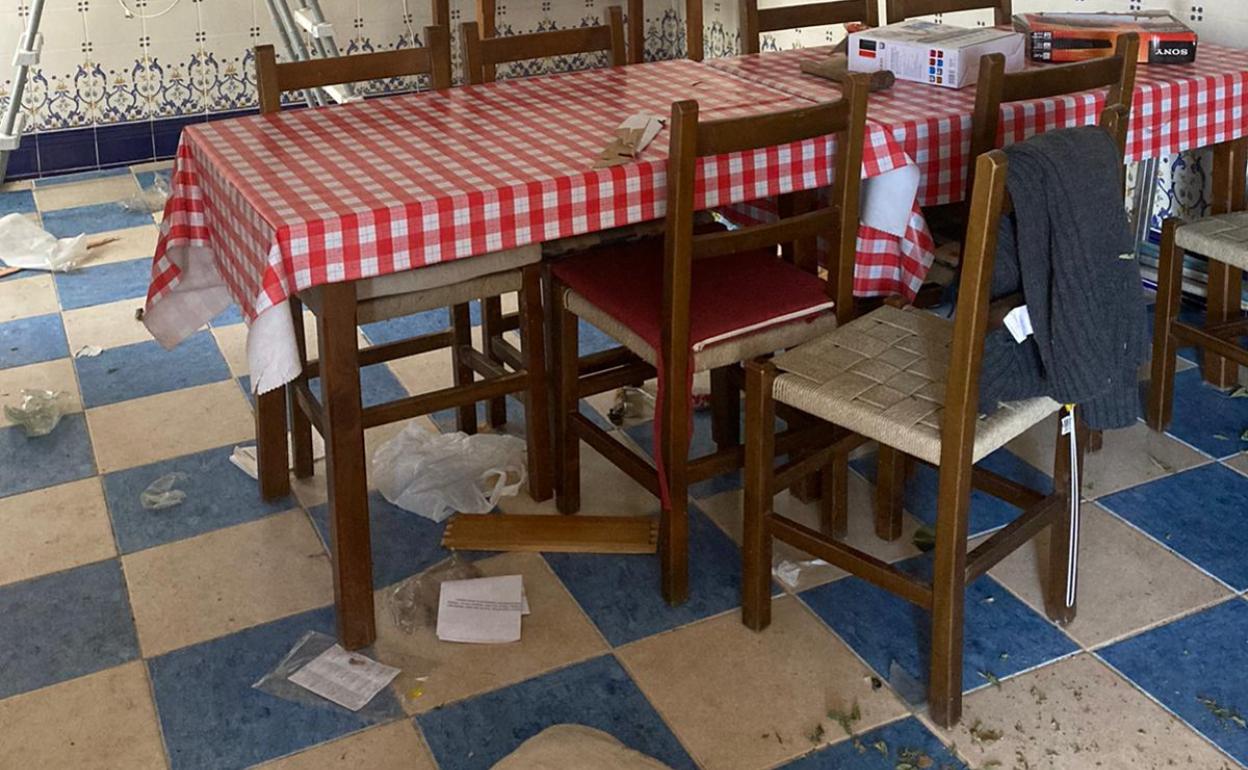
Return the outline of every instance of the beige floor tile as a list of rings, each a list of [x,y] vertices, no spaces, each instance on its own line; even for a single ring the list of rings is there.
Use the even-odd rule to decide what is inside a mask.
[[[913,533],[921,523],[908,514],[904,515],[902,536],[893,542],[885,541],[875,536],[873,518],[873,486],[852,472],[849,476],[849,531],[845,542],[888,562],[894,562],[920,553],[912,544]],[[735,490],[701,501],[699,506],[739,544],[741,539],[743,507],[743,491]],[[785,491],[775,498],[776,512],[816,530],[820,527],[818,503],[803,503]],[[844,571],[829,565],[812,565],[801,568],[796,590],[800,591],[846,576]],[[783,561],[800,562],[811,560],[812,556],[785,543],[776,541],[773,547],[773,565]]]
[[[1248,476],[1248,451],[1237,455],[1224,462],[1226,465]]]
[[[146,770],[166,767],[156,714],[152,703],[144,664],[137,661],[0,701],[0,768],[73,768],[85,770]]]
[[[29,190],[33,188],[33,180],[26,179],[28,180],[23,180],[8,182],[0,184],[0,192],[10,192],[24,190]]]
[[[254,442],[254,422],[249,404],[236,382],[231,380],[178,390],[87,410],[87,420],[100,473],[106,473],[230,444]]]
[[[1096,768],[1200,768],[1204,770],[1230,770],[1234,765],[1214,747],[1091,655],[1083,654],[1004,681],[1000,688],[986,687],[966,697],[962,720],[950,736],[971,767],[990,767],[995,759],[999,767],[1038,770],[1092,770]],[[1001,738],[989,740],[999,730]]]
[[[660,508],[660,500],[590,447],[582,443],[580,451],[581,507],[579,513],[587,515],[618,515],[623,516],[658,515]],[[503,513],[530,514],[556,514],[557,510],[554,498],[542,503],[535,503],[525,490],[518,496],[503,499],[498,506]],[[636,447],[621,431],[613,431],[612,435],[636,451]]]
[[[110,521],[98,476],[1,499],[0,501],[0,561],[0,585],[113,557],[116,553]]]
[[[304,511],[295,510],[124,556],[123,563],[141,648],[145,658],[333,602],[333,589],[329,558]]]
[[[151,258],[154,254],[159,234],[159,228],[153,224],[100,233],[92,235],[88,242],[92,242],[115,237],[119,240],[90,249],[86,260],[78,266],[83,267],[100,265],[141,258]]]
[[[121,201],[137,194],[139,190],[136,178],[132,175],[126,174],[82,181],[73,183],[37,187],[33,192],[39,211],[49,211],[66,208]]]
[[[39,274],[31,273],[30,277],[0,282],[0,323],[33,316],[59,312],[59,305],[52,277],[45,273]]]
[[[143,322],[135,318],[135,310],[144,306],[143,298],[134,298],[68,311],[62,315],[71,353],[86,345],[94,345],[107,349],[135,343],[149,341],[153,339]]]
[[[380,770],[438,770],[423,739],[417,732],[410,720],[401,720],[390,724],[365,730],[293,755],[256,766],[268,770],[321,770],[329,768]]]
[[[21,397],[20,392],[24,389],[61,391],[65,394],[61,403],[66,414],[82,411],[80,395],[73,364],[70,359],[66,358],[0,370],[0,403],[9,404],[20,404]],[[12,422],[0,409],[0,427],[11,426]]]
[[[1201,453],[1168,436],[1152,431],[1142,421],[1129,428],[1104,432],[1104,447],[1098,452],[1087,454],[1085,458],[1083,493],[1086,499],[1093,499],[1201,464],[1209,460]],[[1047,474],[1052,472],[1055,449],[1055,428],[1052,420],[1046,420],[1010,443],[1008,449]]]
[[[133,165],[129,167],[132,172],[136,174],[148,171],[155,171],[169,169],[173,167],[173,160],[160,160],[158,161],[151,161]]]
[[[376,592],[378,638],[375,645],[377,659],[404,670],[392,687],[409,713],[422,713],[451,702],[496,689],[606,652],[609,647],[539,554],[513,553],[491,557],[476,563],[486,576],[522,574],[531,614],[523,618],[521,642],[501,645],[456,644],[437,641],[433,628],[424,627],[415,634],[407,634],[394,623],[388,604],[387,589]],[[421,682],[417,677],[425,675],[429,678]]]
[[[398,380],[409,393],[422,394],[449,387],[454,384],[451,354],[450,349],[442,349],[389,362],[388,365]]]
[[[1065,630],[1086,647],[1096,646],[1222,599],[1229,594],[1229,590],[1093,503],[1084,503],[1082,514],[1078,616]],[[1046,530],[991,570],[989,574],[1002,582],[1040,612],[1044,612],[1043,588],[1048,580],[1048,534]]]
[[[848,737],[837,722],[827,716],[830,710],[849,713],[857,702],[862,718],[853,723],[855,731],[865,731],[904,714],[905,706],[886,688],[873,691],[868,670],[856,656],[792,596],[774,601],[771,626],[760,634],[746,628],[735,611],[619,648],[616,654],[698,763],[709,770],[770,767],[813,749],[817,745],[844,740]]]

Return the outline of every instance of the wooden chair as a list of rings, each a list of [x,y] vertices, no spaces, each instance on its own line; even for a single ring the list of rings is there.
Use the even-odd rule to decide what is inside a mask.
[[[1054,473],[1055,492],[1048,496],[973,466],[989,453],[1062,408],[1046,397],[1002,406],[986,418],[978,418],[978,383],[989,308],[988,298],[998,226],[1005,199],[1006,157],[1000,150],[979,157],[956,314],[953,321],[919,310],[885,306],[770,361],[753,361],[746,367],[746,460],[743,550],[743,623],[761,631],[770,622],[772,543],[777,538],[896,594],[932,613],[929,698],[933,720],[946,727],[957,722],[961,714],[963,629],[966,586],[1045,527],[1050,527],[1048,614],[1056,620],[1069,621],[1075,615],[1073,539],[1077,544],[1077,525],[1070,514],[1072,498],[1078,504],[1077,482],[1072,483],[1069,436],[1059,436]],[[934,578],[929,582],[772,511],[773,495],[803,468],[773,468],[774,416],[777,405],[788,405],[939,468]],[[968,518],[972,483],[1025,509],[1022,515],[967,554]],[[900,520],[877,523],[877,528],[900,535]],[[1080,427],[1074,462],[1081,469],[1084,428]],[[834,444],[821,451],[825,459],[838,450]],[[817,463],[821,453],[814,453],[802,462]]]
[[[336,359],[348,355],[359,367],[445,348],[452,349],[454,386],[362,409],[361,426],[367,428],[455,407],[459,429],[474,433],[477,425],[475,403],[512,393],[525,393],[531,494],[538,501],[552,495],[545,359],[541,302],[540,246],[536,244],[515,249],[354,282],[355,320],[362,325],[450,306],[452,329],[357,350],[353,323],[349,340],[333,339],[319,317],[318,342],[323,352],[328,344],[338,346]],[[448,88],[452,84],[448,27],[427,27],[425,47],[278,64],[272,46],[256,47],[257,79],[262,114],[278,111],[282,92],[356,81],[428,73],[434,88]],[[303,371],[290,385],[295,477],[313,475],[312,425],[324,435],[324,407],[307,382],[320,374],[320,362],[308,359],[302,319],[305,305],[319,316],[336,284],[300,292],[290,303]],[[516,371],[510,371],[472,347],[469,301],[512,291],[520,291],[520,330],[523,353],[503,341],[499,349]],[[273,480],[286,474],[285,397],[280,389],[260,397],[258,434],[263,476]]]
[[[493,35],[494,23],[493,2],[482,0],[479,4],[479,22],[466,22],[461,25],[461,44],[465,83],[476,84],[495,80],[495,67],[500,64],[544,58],[602,51],[609,51],[611,67],[627,64],[624,17],[620,6],[608,6],[608,24],[498,37]],[[490,34],[483,33],[485,29],[491,30]]]
[[[878,4],[875,0],[833,0],[825,2],[814,2],[759,9],[757,0],[740,0],[741,54],[754,54],[759,52],[760,34],[781,30],[860,22],[872,27],[877,26],[879,21]]]
[[[1238,382],[1238,366],[1248,366],[1248,351],[1237,344],[1237,338],[1248,334],[1248,319],[1241,310],[1242,275],[1248,267],[1248,210],[1245,193],[1248,140],[1241,139],[1215,146],[1212,216],[1187,224],[1170,217],[1163,224],[1159,261],[1151,376],[1146,413],[1147,422],[1154,430],[1163,431],[1171,422],[1177,351],[1180,345],[1197,345],[1203,349],[1205,377],[1218,386],[1231,387]],[[1208,309],[1204,329],[1178,320],[1182,287],[1184,254],[1189,251],[1209,258]]]
[[[700,122],[696,101],[681,101],[672,106],[665,235],[607,247],[555,264],[552,269],[558,352],[558,398],[556,430],[557,500],[560,512],[575,513],[580,507],[579,447],[582,440],[662,500],[659,542],[663,596],[672,605],[684,601],[688,590],[687,486],[741,466],[745,451],[735,442],[696,460],[689,460],[690,384],[695,371],[722,371],[756,356],[795,345],[853,317],[852,295],[867,87],[856,75],[840,101],[780,113]],[[700,158],[778,145],[835,133],[838,151],[833,192],[829,204],[767,224],[733,230],[695,224],[694,192]],[[578,412],[578,399],[657,375],[660,385],[655,428],[655,467]],[[622,347],[579,358],[577,331],[581,317],[622,343]],[[777,438],[779,451],[794,451],[824,435],[824,426],[801,425]],[[814,238],[825,234],[835,246],[828,282],[815,275]],[[791,243],[803,268],[778,258],[778,245]]]
[[[887,16],[887,23],[892,24],[914,17],[973,10],[990,9],[994,10],[994,24],[998,26],[1011,24],[1012,0],[887,0],[886,12]]]

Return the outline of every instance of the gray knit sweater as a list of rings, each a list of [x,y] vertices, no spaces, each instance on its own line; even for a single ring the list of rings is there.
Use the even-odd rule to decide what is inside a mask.
[[[1046,395],[1060,402],[1080,404],[1083,419],[1093,430],[1126,427],[1138,420],[1140,409],[1136,372],[1148,356],[1148,330],[1139,266],[1133,255],[1134,241],[1124,208],[1119,178],[1121,160],[1111,135],[1092,126],[1047,132],[1005,149],[1009,160],[1007,185],[1015,211],[1000,224],[992,284],[993,298],[1022,291],[1035,333],[1019,344],[1005,327],[987,333],[980,382],[980,412],[990,412],[1001,402]]]

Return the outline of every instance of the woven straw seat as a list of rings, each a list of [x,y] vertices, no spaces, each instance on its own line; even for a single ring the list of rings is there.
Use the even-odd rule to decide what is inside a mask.
[[[1237,211],[1231,213],[1207,217],[1192,223],[1179,226],[1175,234],[1175,243],[1181,248],[1242,269],[1248,269],[1248,211]]]
[[[775,399],[936,465],[940,462],[941,428],[953,322],[922,311],[902,310],[887,305],[775,358],[775,364],[782,373],[776,378]],[[1061,408],[1054,400],[1044,397],[1003,404],[987,416],[981,417],[976,425],[973,461],[978,461]]]

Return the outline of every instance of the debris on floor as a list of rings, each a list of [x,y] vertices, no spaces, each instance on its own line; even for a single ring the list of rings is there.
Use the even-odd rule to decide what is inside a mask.
[[[608,417],[611,423],[617,426],[622,426],[627,419],[639,419],[646,416],[647,408],[653,410],[655,402],[655,396],[643,388],[629,386],[625,386],[616,391],[613,405],[608,412]]]
[[[796,589],[800,583],[802,573],[810,568],[832,566],[823,559],[809,559],[795,562],[787,560],[781,561],[774,565],[772,571],[773,576],[791,590]]]
[[[931,551],[935,548],[936,540],[936,535],[935,530],[931,525],[924,524],[915,531],[912,537],[912,544],[918,551],[926,553]]]
[[[184,502],[187,496],[185,491],[175,487],[190,478],[185,472],[172,472],[159,477],[146,487],[140,495],[140,501],[144,509],[151,510],[163,510],[177,506]]]
[[[5,416],[14,423],[21,426],[27,438],[43,437],[49,434],[55,429],[64,413],[65,392],[60,391],[29,389],[21,389],[21,402],[17,405],[4,405]]]
[[[35,270],[63,272],[73,269],[84,257],[86,252],[85,234],[71,238],[57,238],[19,212],[0,217],[0,259],[6,266]]]
[[[74,358],[92,358],[97,357],[102,354],[103,348],[99,346],[87,344],[82,346],[74,352]]]
[[[839,724],[848,736],[854,736],[854,724],[862,719],[860,707],[858,702],[855,698],[852,705],[848,710],[830,707],[827,711],[827,717],[837,724]]]
[[[256,689],[286,700],[307,705],[317,705],[328,701],[353,711],[359,711],[401,673],[400,669],[387,666],[360,654],[344,650],[333,637],[317,632],[307,632],[273,670],[252,685]]]
[[[529,613],[521,574],[460,580],[444,580],[440,588],[436,632],[439,641],[484,644],[510,643],[520,640],[522,616]]]
[[[229,459],[231,463],[240,469],[254,480],[258,480],[258,464],[257,451],[255,446],[235,446]]]
[[[517,494],[527,479],[525,441],[516,437],[502,434],[431,433],[412,421],[398,434],[377,449],[373,457],[370,477],[383,497],[396,506],[440,523],[454,513],[488,513],[494,509],[502,498]]]
[[[19,267],[0,267],[0,279],[19,272],[23,269]]]
[[[125,211],[129,212],[152,213],[163,211],[171,192],[168,182],[162,175],[156,174],[152,186],[142,189],[134,195],[121,201],[119,205]]]
[[[1213,698],[1201,695],[1197,695],[1197,701],[1207,709],[1225,728],[1233,724],[1241,729],[1248,729],[1248,721],[1236,709],[1222,705]]]
[[[394,624],[405,633],[414,634],[423,628],[432,628],[436,626],[438,605],[442,582],[448,580],[462,580],[482,577],[483,573],[476,565],[464,559],[456,552],[450,557],[398,583],[387,595],[387,602]]]

